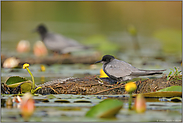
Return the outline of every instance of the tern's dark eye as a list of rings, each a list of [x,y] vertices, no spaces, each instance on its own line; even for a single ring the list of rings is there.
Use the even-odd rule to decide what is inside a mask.
[[[102,61],[106,61],[106,59],[102,59]]]

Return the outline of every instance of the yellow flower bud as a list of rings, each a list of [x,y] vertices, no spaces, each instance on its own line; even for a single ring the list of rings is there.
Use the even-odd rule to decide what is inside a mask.
[[[137,113],[144,113],[146,110],[146,101],[142,94],[138,94],[136,98],[135,99],[134,106]]]
[[[23,69],[27,69],[25,68],[29,67],[29,64],[25,63],[23,66]]]
[[[43,65],[40,66],[40,71],[44,72],[46,69],[47,68]]]
[[[22,116],[24,119],[24,121],[28,121],[30,117],[34,112],[35,108],[35,104],[34,106],[35,103],[33,98],[31,94],[28,92],[29,93],[25,93],[22,100],[20,108],[20,113],[21,111]]]
[[[26,40],[20,40],[18,44],[16,49],[17,51],[17,52],[21,53],[28,52],[30,49],[30,42]]]
[[[135,91],[137,87],[135,83],[136,82],[130,82],[125,85],[125,89],[127,92],[131,92]]]
[[[18,66],[20,62],[20,60],[15,58],[16,57],[11,57],[9,58],[8,58],[4,61],[3,66],[5,68],[13,68]]]

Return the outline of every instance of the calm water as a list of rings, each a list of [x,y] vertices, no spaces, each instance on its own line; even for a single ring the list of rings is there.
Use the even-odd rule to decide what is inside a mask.
[[[181,2],[126,2],[122,1],[114,2],[64,2],[60,1],[50,2],[34,2],[26,1],[22,2],[2,1],[2,24],[1,31],[2,39],[1,37],[2,48],[1,50],[3,54],[16,55],[16,46],[18,42],[23,39],[31,41],[31,47],[37,40],[41,40],[40,39],[37,33],[32,33],[33,28],[34,30],[38,24],[42,23],[46,24],[49,30],[53,32],[60,33],[64,35],[79,41],[83,43],[89,38],[96,35],[102,35],[106,37],[110,41],[116,43],[121,46],[122,51],[127,50],[131,50],[133,47],[130,35],[128,34],[127,29],[130,24],[134,25],[137,29],[140,45],[142,45],[142,49],[147,47],[150,49],[158,50],[155,48],[162,43],[161,40],[154,39],[154,35],[156,32],[164,29],[169,30],[176,30],[181,31]],[[181,37],[180,40],[172,40],[176,46],[180,46],[181,43]],[[177,47],[181,53],[180,47]]]
[[[50,31],[62,34],[66,36],[74,39],[81,43],[94,46],[94,47],[99,45],[92,42],[99,42],[103,41],[105,43],[99,44],[105,46],[98,50],[107,51],[102,53],[105,54],[113,47],[105,42],[107,41],[117,45],[118,49],[114,48],[115,52],[110,53],[120,59],[130,63],[137,68],[148,69],[167,69],[166,74],[168,74],[175,66],[181,68],[180,62],[182,58],[181,53],[181,32],[181,17],[181,2],[121,2],[123,1],[115,2],[63,2],[59,1],[55,2],[30,2],[26,1],[22,2],[3,1],[1,2],[2,8],[1,45],[1,53],[6,56],[29,57],[34,57],[32,50],[34,43],[41,39],[37,33],[33,33],[32,30],[35,29],[38,24],[43,23],[47,26]],[[101,69],[101,64],[95,69],[91,69],[89,65],[81,65],[82,67],[75,65],[58,65],[46,66],[46,72],[39,72],[40,65],[32,65],[30,68],[38,83],[60,78],[71,77],[71,76],[78,77],[89,75],[94,75],[99,74],[99,70]],[[1,78],[3,82],[10,76],[17,75],[26,77],[30,77],[27,71],[21,69],[17,71],[12,72],[8,69],[1,69]],[[137,36],[141,49],[138,53],[134,50],[132,37],[130,35],[127,30],[130,23],[135,26],[137,30]],[[22,39],[30,41],[31,45],[31,51],[26,54],[18,54],[16,51],[16,45]],[[161,34],[160,37],[166,37],[169,39],[174,36],[176,37],[169,41],[155,37],[155,34]],[[167,30],[171,33],[162,32],[162,30]],[[166,52],[168,48],[172,52]],[[155,57],[159,57],[161,59],[155,59]],[[44,76],[44,81],[42,81],[42,76]],[[173,34],[178,31],[178,34]]]

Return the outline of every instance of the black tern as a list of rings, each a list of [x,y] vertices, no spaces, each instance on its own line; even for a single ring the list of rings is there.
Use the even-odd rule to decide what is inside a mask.
[[[36,28],[35,32],[36,31],[40,34],[41,38],[41,39],[49,50],[60,53],[60,54],[64,54],[79,50],[86,49],[88,49],[88,47],[82,45],[76,41],[72,39],[62,36],[63,35],[48,32],[47,27],[46,29],[45,25],[41,24]]]
[[[144,76],[158,74],[162,74],[164,70],[142,70],[134,67],[130,64],[120,60],[114,58],[114,57],[110,55],[107,55],[103,56],[102,60],[95,62],[96,63],[103,63],[103,68],[104,72],[108,75],[111,80],[115,80],[112,82],[121,81],[127,81],[140,76]]]

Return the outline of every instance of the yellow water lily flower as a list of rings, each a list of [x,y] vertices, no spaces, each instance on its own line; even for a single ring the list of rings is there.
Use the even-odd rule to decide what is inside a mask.
[[[28,67],[30,66],[28,65],[30,64],[26,63],[23,65],[23,69],[26,69],[31,76],[33,84],[32,85],[31,93],[33,94],[38,90],[41,88],[43,87],[38,87],[35,89],[36,86],[35,83],[33,74],[31,72]]]
[[[136,83],[134,82],[130,82],[125,85],[125,90],[128,92],[132,92],[136,90],[137,88]]]
[[[23,65],[23,69],[25,69],[29,67],[29,65],[30,64],[26,63]]]

